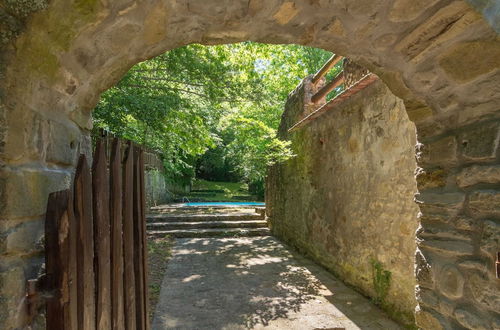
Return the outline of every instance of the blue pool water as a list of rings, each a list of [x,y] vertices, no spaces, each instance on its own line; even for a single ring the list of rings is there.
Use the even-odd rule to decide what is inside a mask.
[[[265,206],[265,203],[261,202],[188,202],[190,203],[185,203],[182,205],[187,206],[221,206],[219,205],[228,206]]]

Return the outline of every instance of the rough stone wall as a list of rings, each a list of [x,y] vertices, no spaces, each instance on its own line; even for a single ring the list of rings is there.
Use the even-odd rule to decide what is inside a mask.
[[[350,59],[348,58],[344,58],[343,63],[343,72],[345,80],[344,85],[344,89],[347,89],[354,85],[357,82],[364,76],[369,73],[369,70],[355,63]]]
[[[47,8],[48,4],[47,0],[20,1],[4,0],[0,0],[0,46],[6,45],[10,41],[14,39],[22,30],[26,23],[27,18],[33,13]]]
[[[419,209],[413,200],[416,189],[414,174],[416,166],[414,155],[415,138],[415,128],[408,118],[402,101],[392,94],[383,83],[377,82],[306,126],[290,134],[286,131],[300,116],[303,108],[304,88],[300,87],[289,98],[279,131],[280,138],[291,140],[295,158],[270,169],[267,185],[267,211],[273,233],[310,255],[345,281],[380,303],[397,318],[412,325],[416,302],[414,295],[415,281],[414,274],[415,232],[418,225],[417,214]],[[374,289],[374,279],[382,283],[383,279],[374,272],[375,263],[391,273],[389,291]]]
[[[417,233],[416,272],[417,284],[416,296],[419,304],[416,315],[419,326],[425,329],[500,329],[500,280],[496,278],[495,261],[500,250],[500,119],[498,112],[485,114],[481,121],[464,122],[462,127],[451,130],[438,130],[434,136],[419,136],[419,143],[417,147],[417,163],[419,167],[417,175],[417,185],[419,192],[416,199],[420,209],[420,226]]]
[[[157,206],[158,205],[167,203],[171,198],[168,192],[164,174],[160,171],[156,169],[152,169],[145,172],[145,181],[146,203],[147,207]]]
[[[101,92],[110,87],[135,63],[188,43],[217,44],[249,40],[273,43],[293,43],[323,48],[351,58],[381,77],[393,93],[404,100],[408,115],[417,128],[420,175],[418,184],[422,228],[417,234],[420,244],[417,268],[418,297],[417,322],[423,329],[460,328],[478,322],[478,327],[498,327],[498,280],[494,279],[494,249],[499,250],[498,240],[482,234],[497,232],[499,214],[495,208],[500,182],[496,176],[488,175],[500,162],[495,136],[500,122],[500,51],[497,0],[381,0],[334,1],[262,0],[155,0],[147,1],[125,0],[51,0],[48,7],[25,18],[23,32],[0,48],[0,217],[0,235],[18,243],[6,244],[6,239],[0,240],[0,328],[11,329],[25,325],[24,282],[38,271],[40,264],[40,229],[43,225],[43,210],[49,192],[67,187],[73,168],[66,159],[77,149],[88,149],[88,131],[91,127],[91,113]],[[456,265],[457,295],[446,293],[449,288],[439,283],[446,264]],[[470,186],[460,186],[456,176],[467,169],[474,172]],[[0,1],[0,5],[42,3],[46,1]],[[483,294],[473,294],[478,282],[488,289]],[[466,254],[456,255],[456,242],[468,249]],[[469,222],[469,227],[462,225],[461,218]]]

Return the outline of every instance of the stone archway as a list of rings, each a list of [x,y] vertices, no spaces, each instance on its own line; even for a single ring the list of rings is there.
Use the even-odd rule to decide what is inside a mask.
[[[439,0],[417,1],[406,0],[368,1],[329,0],[290,1],[276,0],[214,0],[164,1],[52,0],[48,8],[33,15],[23,33],[3,50],[4,78],[0,83],[2,99],[0,117],[0,159],[2,167],[0,185],[1,252],[0,324],[7,328],[21,326],[23,322],[22,301],[25,279],[35,274],[39,266],[39,242],[43,227],[43,216],[48,192],[67,187],[78,151],[89,152],[88,130],[91,125],[90,113],[101,92],[113,85],[133,64],[179,46],[191,43],[214,44],[248,40],[272,43],[294,43],[322,48],[348,56],[378,74],[395,94],[404,100],[410,119],[416,123],[418,136],[417,158],[420,168],[417,174],[421,227],[418,232],[419,248],[416,255],[417,297],[417,322],[420,327],[432,329],[477,325],[499,327],[498,281],[495,277],[493,264],[498,247],[500,206],[499,169],[500,110],[500,45],[493,4],[478,6],[483,15],[463,1]]]

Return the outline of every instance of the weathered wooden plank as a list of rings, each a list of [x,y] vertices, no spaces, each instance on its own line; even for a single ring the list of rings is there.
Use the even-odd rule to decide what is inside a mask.
[[[109,196],[109,179],[107,171],[107,163],[105,145],[103,139],[97,139],[94,155],[94,160],[92,168],[92,189],[93,195],[92,202],[93,206],[94,238],[95,255],[94,262],[95,267],[96,303],[96,329],[111,329],[111,274],[110,227]]]
[[[74,212],[76,221],[78,226],[77,247],[77,284],[78,295],[77,299],[78,305],[78,319],[79,329],[95,329],[95,286],[93,261],[94,255],[93,229],[92,212],[92,190],[90,172],[88,164],[85,155],[81,155],[79,159],[75,175],[74,186]]]
[[[110,208],[111,230],[111,273],[112,285],[111,289],[112,303],[112,329],[119,330],[125,329],[124,310],[124,288],[123,284],[124,278],[123,264],[122,213],[122,183],[121,154],[121,141],[115,137],[112,142],[110,161]]]
[[[71,319],[70,298],[70,284],[68,275],[70,266],[69,260],[70,256],[70,234],[69,236],[70,224],[68,211],[69,205],[69,190],[55,192],[50,194],[48,200],[45,225],[45,247],[46,271],[49,287],[53,288],[54,297],[48,300],[46,306],[46,324],[48,329],[70,329],[72,323]]]
[[[137,326],[137,330],[142,330],[146,329],[145,300],[144,281],[145,283],[144,270],[144,246],[142,216],[141,178],[140,157],[141,150],[135,146],[133,155],[134,157],[134,193],[133,198],[134,220],[134,237],[135,247],[134,251],[135,269],[136,310]]]
[[[133,202],[134,190],[134,150],[132,143],[129,141],[125,152],[123,168],[123,193],[122,197],[123,231],[124,278],[125,321],[125,329],[130,330],[138,330],[136,318],[136,299],[135,295],[136,291],[135,285],[134,252],[135,247],[134,236],[134,206]]]
[[[68,208],[69,234],[69,247],[68,251],[69,255],[68,266],[69,295],[69,306],[70,320],[67,324],[69,329],[74,330],[78,329],[78,299],[77,301],[78,293],[78,276],[77,261],[78,255],[77,251],[78,231],[78,224],[74,214],[74,201],[73,190],[69,192]]]
[[[141,149],[139,156],[139,168],[140,190],[141,212],[141,217],[140,221],[142,226],[142,233],[143,249],[142,253],[143,255],[142,259],[143,265],[142,264],[143,270],[144,305],[145,325],[145,329],[150,329],[149,310],[149,306],[148,265],[148,250],[146,230],[146,207],[145,184],[145,169],[144,150]]]

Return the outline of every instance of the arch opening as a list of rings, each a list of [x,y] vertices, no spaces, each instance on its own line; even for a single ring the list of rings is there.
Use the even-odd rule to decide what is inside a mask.
[[[213,47],[192,46],[182,47],[140,64],[131,69],[115,88],[108,91],[97,106],[99,125],[123,136],[132,135],[142,143],[151,143],[158,148],[152,122],[162,121],[164,117],[183,128],[183,117],[176,119],[176,110],[178,116],[189,114],[193,118],[204,113],[197,109],[199,98],[203,98],[205,74],[209,80],[211,72],[203,72],[202,50],[217,50],[222,53],[229,50],[246,70],[254,70],[263,76],[253,88],[267,89],[276,88],[257,97],[250,95],[246,106],[243,100],[228,105],[226,99],[215,101],[211,116],[203,119],[207,123],[218,119],[217,106],[222,108],[222,121],[227,122],[236,114],[240,122],[249,123],[258,119],[258,126],[266,124],[276,130],[281,117],[280,139],[293,141],[291,147],[294,151],[292,171],[279,162],[272,169],[289,173],[280,177],[272,176],[268,194],[268,220],[275,235],[310,255],[317,261],[381,305],[397,320],[412,325],[414,321],[412,315],[415,308],[413,262],[417,207],[412,201],[416,189],[413,176],[415,165],[413,148],[415,144],[414,126],[407,117],[403,102],[392,94],[381,82],[334,111],[340,115],[318,118],[321,128],[306,129],[306,133],[283,135],[285,129],[311,110],[321,106],[327,99],[312,104],[311,96],[325,84],[324,78],[315,85],[310,82],[310,77],[299,83],[304,76],[315,73],[331,54],[315,50],[283,45],[274,46],[245,43]],[[176,95],[181,89],[189,101],[194,103],[194,110],[182,102],[163,104],[169,113],[159,117],[154,113],[157,104],[149,104],[143,98],[143,93],[154,98],[159,87],[167,99],[171,87]],[[340,72],[346,77],[345,90],[367,74],[365,69],[347,61],[337,63],[330,79]],[[181,76],[175,76],[177,67],[168,72],[165,62],[175,67],[178,54],[197,62],[194,77],[185,66]],[[384,292],[377,292],[373,284],[372,271],[375,266],[392,277]],[[302,73],[280,66],[283,60],[281,52],[305,63],[295,64]],[[226,89],[237,88],[238,96],[244,98],[240,91],[253,92],[239,85],[230,87],[223,72],[219,71],[217,77]],[[267,157],[259,157],[259,150],[249,150],[249,159],[239,159],[238,163],[259,162],[265,163]],[[343,139],[346,129],[352,137],[340,143],[349,145],[348,151],[330,142]],[[265,77],[274,74],[273,81],[282,76],[279,88],[272,86]],[[178,195],[191,201],[201,196],[185,191]],[[119,117],[121,112],[133,117],[131,128],[126,127],[128,119]],[[145,137],[143,128],[136,132],[136,120],[141,122],[138,126],[144,128],[151,124],[150,131]],[[332,210],[327,204],[345,205],[345,210]],[[340,229],[341,224],[334,219],[349,219],[346,228]],[[312,181],[313,190],[321,192],[315,196],[305,188]],[[318,203],[310,203],[303,195],[311,195]],[[262,111],[249,113],[248,108],[263,107]],[[168,85],[155,84],[159,79],[168,79]],[[321,149],[313,141],[322,135]],[[297,185],[292,181],[305,176],[305,180]],[[350,183],[334,181],[338,177],[346,178]],[[171,206],[158,206],[155,210],[171,209]],[[329,154],[337,154],[340,158],[333,159],[327,158]],[[195,136],[186,132],[187,139],[196,140]],[[262,64],[271,58],[276,64]],[[279,111],[268,103],[277,102]],[[391,185],[393,192],[382,190]],[[239,67],[228,69],[233,74]],[[190,84],[179,85],[182,79]],[[286,79],[292,71],[296,76]],[[232,130],[245,129],[236,125]],[[258,55],[246,59],[249,53]],[[399,142],[387,143],[391,138]],[[334,254],[331,249],[334,245],[337,249]],[[179,319],[180,309],[175,307]],[[316,56],[306,57],[316,51]],[[181,65],[189,62],[183,58]],[[145,93],[136,92],[140,87]],[[126,102],[131,98],[135,98],[132,103]],[[298,224],[300,218],[306,224]],[[383,187],[378,192],[376,185]],[[325,245],[324,236],[329,236]],[[289,73],[276,72],[281,69]],[[256,83],[244,81],[252,86]],[[267,114],[274,118],[263,118]],[[146,111],[146,118],[140,111]],[[373,228],[378,227],[382,234]],[[154,225],[160,227],[160,221]]]
[[[395,95],[403,99],[410,119],[416,124],[418,140],[416,156],[419,168],[416,178],[419,191],[420,225],[416,258],[417,298],[417,324],[422,328],[498,326],[498,292],[493,266],[498,247],[498,175],[500,126],[499,111],[500,48],[497,33],[480,13],[463,1],[432,1],[410,6],[410,1],[363,1],[354,3],[334,1],[253,1],[229,1],[147,2],[123,1],[114,3],[91,1],[52,1],[47,9],[32,16],[24,32],[4,50],[4,78],[0,84],[2,92],[1,115],[1,146],[2,178],[1,215],[6,237],[2,261],[3,285],[0,291],[6,302],[5,324],[17,324],[20,312],[16,311],[24,293],[24,278],[35,271],[33,260],[39,257],[35,242],[39,238],[46,199],[49,192],[60,189],[68,184],[74,165],[67,161],[74,141],[78,141],[89,153],[90,145],[86,132],[90,127],[90,112],[102,91],[110,87],[135,63],[183,45],[192,43],[217,44],[249,40],[272,43],[296,43],[330,50],[349,57],[379,75]]]

